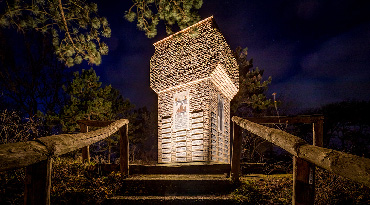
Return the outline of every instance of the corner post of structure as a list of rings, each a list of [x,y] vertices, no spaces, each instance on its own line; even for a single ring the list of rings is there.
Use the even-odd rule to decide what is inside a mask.
[[[52,159],[50,156],[48,159],[31,165],[26,168],[25,184],[24,203],[26,205],[50,205],[50,195],[51,181],[52,163]]]
[[[121,128],[120,129],[120,171],[123,177],[124,176],[128,176],[129,174],[129,150],[128,131],[128,123]]]
[[[89,164],[90,160],[89,146],[85,146],[87,147],[83,147],[82,150],[82,158],[83,162],[88,162]],[[88,126],[85,124],[81,123],[79,124],[80,126],[80,130],[83,134],[84,133],[88,132]]]
[[[232,152],[231,171],[231,178],[233,182],[239,182],[240,170],[240,160],[241,154],[242,138],[240,132],[240,127],[234,121],[233,123],[233,139]]]

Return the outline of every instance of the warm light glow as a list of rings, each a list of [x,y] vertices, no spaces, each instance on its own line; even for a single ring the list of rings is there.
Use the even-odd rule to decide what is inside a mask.
[[[206,161],[230,163],[230,101],[238,91],[239,85],[239,69],[232,52],[218,28],[212,16],[183,30],[155,43],[155,52],[150,61],[150,86],[158,95],[158,161],[164,163],[179,162]],[[196,29],[197,35],[191,35],[192,30]]]

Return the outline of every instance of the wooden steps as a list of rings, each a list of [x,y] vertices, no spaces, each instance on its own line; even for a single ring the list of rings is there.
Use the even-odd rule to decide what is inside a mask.
[[[206,165],[202,164],[193,163],[191,164],[170,164],[148,165],[130,165],[130,173],[141,173],[131,175],[123,181],[120,190],[117,191],[116,196],[108,199],[103,203],[107,204],[222,204],[227,203],[232,205],[233,201],[229,195],[236,187],[230,180],[227,173],[230,172],[230,164],[210,164]]]
[[[109,199],[104,203],[107,204],[156,204],[160,205],[165,204],[181,204],[185,205],[190,204],[236,204],[228,195],[224,196],[215,196],[213,195],[209,196],[205,195],[203,196],[119,196]]]
[[[162,164],[148,165],[130,164],[129,171],[130,175],[145,174],[230,174],[230,164],[219,164],[215,163],[210,164],[198,163],[174,163],[172,164]],[[114,171],[118,172],[120,168],[118,164],[98,164],[94,165],[94,169],[98,169],[103,173],[101,174],[108,173]]]

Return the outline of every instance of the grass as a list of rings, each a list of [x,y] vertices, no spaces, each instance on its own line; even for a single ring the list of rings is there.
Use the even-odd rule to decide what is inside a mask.
[[[107,198],[114,196],[121,186],[123,182],[120,173],[115,172],[104,175],[99,174],[98,171],[93,169],[93,163],[80,163],[80,161],[69,158],[55,158],[53,165],[52,179],[51,200],[51,204],[98,204],[102,202]],[[239,187],[233,191],[230,195],[237,203],[246,204],[291,204],[292,196],[292,174],[269,175],[255,174],[241,177],[241,183]],[[341,177],[332,174],[322,169],[317,169],[316,173],[316,193],[315,204],[370,204],[370,188]],[[24,169],[20,169],[0,173],[0,204],[23,204],[24,179]],[[177,176],[165,175],[165,179],[193,179],[195,176]],[[148,176],[156,180],[158,175]],[[138,174],[137,178],[142,177]]]
[[[231,197],[239,203],[244,204],[291,204],[292,196],[292,174],[267,175],[260,174],[258,175],[247,175],[241,178],[241,185],[236,190],[231,193]]]

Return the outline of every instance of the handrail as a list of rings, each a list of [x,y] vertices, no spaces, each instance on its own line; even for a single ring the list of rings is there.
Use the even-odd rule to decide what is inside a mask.
[[[332,172],[337,175],[345,177],[357,182],[365,184],[366,186],[370,186],[370,159],[330,149],[310,145],[302,139],[280,130],[263,126],[245,119],[235,116],[231,118],[236,124],[245,129],[284,149],[293,155]]]
[[[47,159],[51,157],[55,157],[81,148],[87,146],[106,138],[119,130],[123,126],[128,124],[129,120],[125,119],[121,119],[116,121],[105,127],[98,130],[85,133],[53,135],[52,136],[42,137],[32,141],[13,143],[0,145],[0,171],[4,171],[28,166]]]

